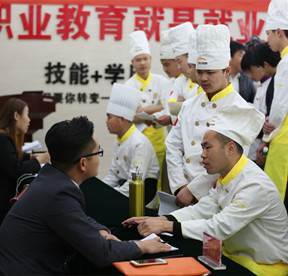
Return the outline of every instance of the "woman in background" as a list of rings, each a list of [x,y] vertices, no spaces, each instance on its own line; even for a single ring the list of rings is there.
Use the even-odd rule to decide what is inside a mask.
[[[45,153],[34,155],[27,154],[22,152],[22,147],[24,143],[24,135],[27,133],[30,122],[28,105],[20,99],[14,98],[10,98],[5,104],[0,115],[0,225],[10,208],[10,199],[15,195],[17,180],[20,176],[26,173],[37,173],[41,168],[40,164],[45,163],[50,161],[50,157],[48,153]]]

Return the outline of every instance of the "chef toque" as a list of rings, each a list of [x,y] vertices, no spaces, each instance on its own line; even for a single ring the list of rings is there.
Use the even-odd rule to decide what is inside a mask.
[[[172,47],[169,40],[169,30],[166,30],[161,32],[160,41],[160,59],[173,59],[174,61],[174,55]]]
[[[116,116],[123,117],[128,120],[132,122],[135,115],[137,109],[140,103],[141,97],[141,92],[138,90],[118,83],[114,83],[112,89],[111,93],[106,112],[107,114],[111,114]]]
[[[197,60],[197,55],[196,36],[196,32],[195,30],[191,33],[189,41],[189,48],[188,59],[188,63],[192,64],[196,64]]]
[[[266,26],[266,30],[277,30],[278,28],[282,30],[288,30],[288,1],[286,0],[272,0],[269,5],[267,13]]]
[[[174,52],[174,57],[176,57],[184,54],[188,54],[189,50],[189,39],[190,35],[194,30],[193,26],[191,22],[186,22],[184,23],[176,26],[169,29],[169,40]]]
[[[132,59],[137,56],[141,54],[146,54],[150,55],[150,50],[148,41],[146,35],[144,31],[134,31],[128,35],[130,44],[130,51],[131,57]]]
[[[264,124],[265,120],[265,115],[252,106],[238,106],[232,105],[230,106],[226,106],[217,110],[210,124],[209,129],[217,132],[225,136],[230,138],[237,143],[243,147],[246,146],[250,146],[254,141],[260,132]]]
[[[225,25],[218,24],[220,25],[199,25],[196,30],[196,36],[197,38],[196,42],[197,48],[197,57],[196,69],[201,70],[213,70],[224,69],[229,66],[229,62],[231,58],[230,51],[230,33],[228,27]]]

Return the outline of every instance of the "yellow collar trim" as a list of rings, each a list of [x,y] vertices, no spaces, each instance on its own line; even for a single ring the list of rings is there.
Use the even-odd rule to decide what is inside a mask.
[[[200,85],[197,90],[196,95],[199,95],[202,91],[203,93],[203,89]]]
[[[223,98],[228,95],[232,92],[234,91],[234,89],[231,82],[229,82],[229,85],[224,89],[216,94],[212,97],[211,101],[215,101],[220,99]],[[206,97],[209,99],[207,95],[207,94],[206,92]]]
[[[218,182],[222,185],[224,186],[226,185],[234,179],[242,170],[246,165],[248,163],[248,159],[243,153],[241,157],[235,165],[223,179],[221,176],[218,178]]]
[[[288,46],[286,46],[281,53],[281,60],[288,52]]]
[[[147,87],[149,84],[151,80],[151,72],[149,72],[149,74],[146,80],[142,79],[136,72],[135,75],[136,79],[143,84],[141,88],[138,90],[143,91],[147,88]]]
[[[189,82],[188,91],[189,91],[197,84],[193,82],[192,81],[189,77]]]
[[[183,76],[183,73],[180,73],[176,78]]]
[[[123,142],[129,138],[136,129],[135,125],[133,123],[132,125],[128,130],[121,138],[117,137],[117,141],[122,143]]]

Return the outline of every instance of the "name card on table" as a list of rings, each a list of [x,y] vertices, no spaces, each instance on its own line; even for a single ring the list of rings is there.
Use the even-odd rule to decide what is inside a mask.
[[[222,270],[226,269],[226,267],[222,262],[222,241],[212,236],[205,232],[203,232],[203,254],[202,256],[198,256],[198,259],[207,265],[215,270]]]

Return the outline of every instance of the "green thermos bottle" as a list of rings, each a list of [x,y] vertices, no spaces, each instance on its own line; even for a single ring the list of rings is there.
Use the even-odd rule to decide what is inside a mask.
[[[142,180],[142,174],[136,167],[136,172],[132,172],[132,180],[129,184],[129,209],[130,217],[140,216],[144,216],[144,207],[145,209],[144,200],[145,194],[144,188],[144,184]]]

